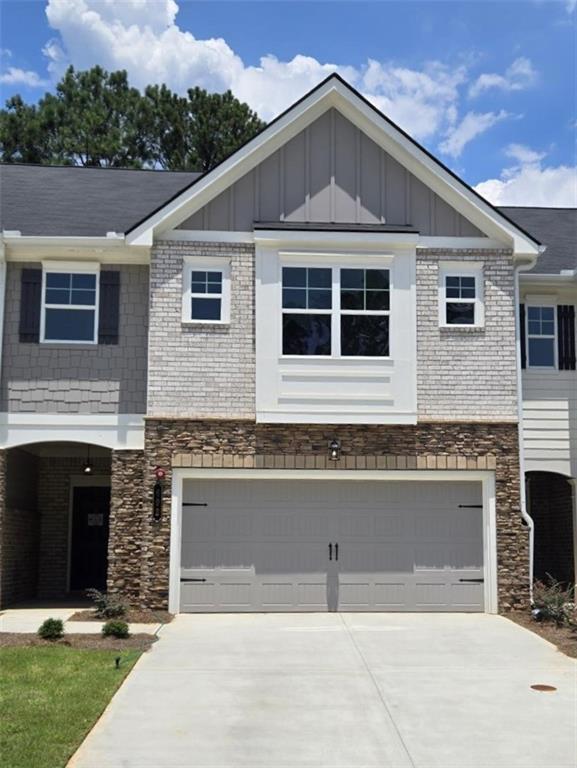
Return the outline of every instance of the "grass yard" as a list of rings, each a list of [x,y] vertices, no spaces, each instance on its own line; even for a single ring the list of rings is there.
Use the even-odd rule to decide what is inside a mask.
[[[141,654],[140,650],[82,650],[61,646],[43,647],[0,647],[0,763],[7,768],[63,768],[107,705],[112,696]],[[122,660],[119,670],[115,669],[115,659],[120,655]]]

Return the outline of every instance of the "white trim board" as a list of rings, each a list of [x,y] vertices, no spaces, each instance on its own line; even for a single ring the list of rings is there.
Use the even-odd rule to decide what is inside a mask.
[[[4,449],[42,442],[71,442],[95,445],[115,450],[144,450],[144,415],[138,414],[103,415],[97,414],[27,414],[4,412],[0,414],[0,448]]]
[[[169,612],[178,613],[180,609],[180,579],[183,483],[185,479],[222,480],[309,480],[392,481],[405,481],[410,482],[429,481],[482,482],[483,511],[484,596],[485,612],[494,614],[498,612],[497,565],[496,498],[495,473],[490,471],[468,470],[457,471],[443,470],[291,470],[253,469],[215,469],[175,468],[172,475],[171,498],[171,522],[169,578]]]
[[[128,244],[151,245],[155,237],[168,230],[172,230],[276,151],[330,108],[335,108],[450,205],[467,218],[488,237],[505,242],[517,253],[536,259],[541,250],[537,243],[483,200],[381,114],[370,107],[361,96],[337,76],[331,76],[309,93],[247,144],[129,232],[125,237]]]

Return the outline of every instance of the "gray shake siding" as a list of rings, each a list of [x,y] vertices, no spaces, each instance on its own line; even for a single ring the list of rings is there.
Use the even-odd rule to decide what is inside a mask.
[[[235,244],[181,243],[160,241],[153,249],[151,256],[151,278],[149,378],[148,415],[237,417],[254,417],[255,408],[254,295],[254,249],[253,245]],[[182,295],[183,261],[185,256],[218,256],[230,257],[231,264],[231,313],[229,326],[182,324]]]
[[[49,345],[19,342],[19,329],[21,264],[9,263],[7,273],[6,307],[2,373],[0,389],[0,410],[22,413],[82,413],[86,414],[145,413],[146,404],[148,309],[148,266],[118,266],[106,265],[105,269],[118,269],[121,273],[119,345]]]
[[[424,235],[465,236],[483,236],[480,231],[423,184],[335,109],[331,109],[194,215],[180,225],[181,229],[253,231],[253,222],[330,222],[354,224],[412,225]]]

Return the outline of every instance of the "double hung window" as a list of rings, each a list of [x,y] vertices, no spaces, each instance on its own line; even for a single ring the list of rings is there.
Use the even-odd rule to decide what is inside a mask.
[[[527,339],[528,363],[530,367],[554,368],[556,364],[555,359],[556,340],[555,325],[555,306],[527,306]]]
[[[41,338],[42,342],[97,343],[98,272],[73,272],[45,270],[42,291],[42,331]]]
[[[196,260],[185,263],[183,275],[183,292],[182,321],[186,323],[228,323],[230,315],[230,264],[223,259],[208,259],[201,261]]]
[[[441,264],[439,280],[439,322],[441,326],[452,327],[481,327],[484,323],[483,284],[482,264],[460,264]]]

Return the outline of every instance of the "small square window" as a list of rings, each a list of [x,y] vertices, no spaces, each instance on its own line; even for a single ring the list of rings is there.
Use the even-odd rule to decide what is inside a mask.
[[[204,263],[185,262],[183,281],[183,313],[182,320],[186,323],[228,323],[230,312],[230,264],[223,259],[209,259]]]
[[[483,325],[484,306],[482,299],[482,265],[451,266],[447,264],[440,264],[439,315],[439,321],[441,326],[479,327]]]

